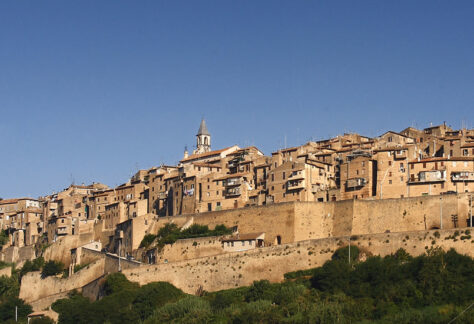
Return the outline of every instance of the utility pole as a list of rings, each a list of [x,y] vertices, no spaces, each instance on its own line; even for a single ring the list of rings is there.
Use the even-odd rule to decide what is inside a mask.
[[[350,251],[351,238],[349,234],[349,238],[348,253],[348,261],[350,265],[351,257],[351,249]]]
[[[469,215],[470,215],[469,221],[469,225],[472,229],[473,225],[472,216],[472,194],[470,194],[469,207],[469,211],[470,211]]]
[[[15,322],[18,322],[18,308],[19,307],[15,306]]]
[[[118,257],[118,271],[121,272],[121,262],[120,257],[121,259],[120,255],[121,245],[121,238],[119,241]]]
[[[443,229],[442,216],[443,212],[442,199],[442,195],[440,198],[440,229]]]

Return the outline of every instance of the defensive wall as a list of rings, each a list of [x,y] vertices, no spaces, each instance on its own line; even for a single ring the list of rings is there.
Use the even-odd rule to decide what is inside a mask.
[[[104,274],[118,272],[119,270],[119,258],[116,254],[106,253],[86,248],[82,248],[81,251],[81,257],[80,255],[81,264],[87,264],[95,261],[99,259],[104,261]],[[140,266],[141,264],[140,262],[129,260],[123,257],[120,257],[120,267],[123,271],[123,269],[135,268]]]
[[[7,267],[0,269],[0,277],[3,276],[11,277],[12,271],[12,266],[7,266]]]
[[[285,273],[294,271],[307,269],[320,266],[330,259],[337,248],[347,246],[351,237],[351,244],[356,245],[368,254],[385,256],[394,253],[401,247],[414,256],[422,254],[431,247],[440,247],[445,250],[455,248],[458,253],[465,254],[474,257],[473,241],[465,232],[469,228],[456,229],[358,235],[310,240],[262,248],[241,252],[224,254],[171,263],[148,265],[133,269],[128,269],[123,271],[129,280],[136,282],[141,285],[158,281],[166,281],[171,283],[187,293],[194,293],[202,287],[205,291],[214,291],[242,286],[251,285],[253,281],[265,279],[274,282],[282,281]],[[453,237],[456,231],[460,232],[457,238]]]
[[[67,278],[61,278],[54,276],[43,278],[41,276],[41,272],[36,271],[25,274],[22,278],[21,282],[19,298],[23,299],[28,303],[37,302],[33,305],[38,309],[42,309],[41,307],[46,307],[56,300],[65,296],[72,290],[76,290],[80,291],[82,287],[95,280],[104,274],[105,262],[103,259],[99,259],[85,268],[73,274]]]
[[[19,247],[15,246],[11,246],[3,249],[0,253],[0,261],[11,263],[17,263],[17,265],[26,261],[34,259],[36,257],[35,250],[34,246],[27,246]]]
[[[427,196],[408,198],[376,200],[349,200],[333,202],[291,202],[235,209],[169,217],[158,218],[153,230],[154,234],[165,224],[171,222],[175,223],[179,226],[188,225],[193,223],[207,225],[212,229],[217,225],[223,224],[229,227],[237,227],[239,233],[248,233],[265,232],[265,245],[275,244],[278,236],[283,244],[304,240],[349,235],[371,234],[389,232],[398,232],[433,229],[438,228],[447,229],[467,226],[467,220],[469,216],[469,194],[449,194],[438,196]]]
[[[62,237],[55,242],[48,246],[43,253],[45,261],[53,260],[62,262],[67,268],[71,262],[71,249],[79,247],[88,243],[92,242],[94,238],[94,232],[75,235],[69,235]]]
[[[174,262],[193,259],[221,254],[225,253],[222,247],[220,237],[203,237],[199,238],[181,239],[172,244],[167,244],[163,249],[156,257],[156,263]]]

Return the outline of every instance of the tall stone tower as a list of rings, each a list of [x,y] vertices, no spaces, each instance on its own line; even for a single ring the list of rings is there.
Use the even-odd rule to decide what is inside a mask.
[[[194,154],[199,154],[203,153],[208,152],[211,150],[211,136],[208,130],[204,119],[202,119],[198,132],[196,136],[197,140],[197,144],[196,149],[193,153]]]

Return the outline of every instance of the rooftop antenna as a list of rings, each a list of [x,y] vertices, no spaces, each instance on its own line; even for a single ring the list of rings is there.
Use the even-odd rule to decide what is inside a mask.
[[[287,137],[285,133],[284,138],[284,149],[288,148],[287,147]]]

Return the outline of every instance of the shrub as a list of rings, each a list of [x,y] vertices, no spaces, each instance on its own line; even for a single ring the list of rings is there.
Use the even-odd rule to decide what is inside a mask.
[[[155,239],[156,237],[156,235],[150,234],[146,234],[142,240],[139,246],[141,248],[146,248],[150,246]]]
[[[64,265],[62,262],[50,260],[44,264],[41,274],[43,278],[50,276],[53,276],[63,272]]]
[[[38,257],[32,261],[28,260],[26,261],[20,271],[20,279],[27,273],[33,271],[40,271],[44,264],[44,258],[42,257]]]
[[[34,318],[28,323],[35,324],[53,324],[55,323],[51,318],[47,317],[43,317],[39,318]]]
[[[156,310],[152,316],[147,319],[144,323],[163,323],[167,322],[182,323],[203,323],[210,322],[213,316],[209,302],[202,298],[193,296],[189,296],[182,299],[175,303],[168,304]]]
[[[184,293],[180,290],[172,285],[166,282],[155,282],[142,286],[137,293],[135,298],[132,304],[132,309],[139,315],[141,320],[144,320],[152,314],[155,308],[161,307],[166,304],[171,302],[175,302],[181,298],[184,297]]]
[[[1,230],[0,233],[0,248],[4,245],[9,241],[9,238],[7,232],[5,230]]]

